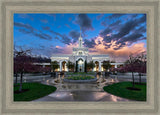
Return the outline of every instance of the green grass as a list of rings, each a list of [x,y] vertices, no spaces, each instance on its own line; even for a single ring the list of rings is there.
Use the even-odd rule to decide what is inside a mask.
[[[146,83],[141,84],[143,85],[135,84],[135,88],[137,88],[141,89],[140,91],[132,90],[127,89],[127,87],[132,87],[132,82],[118,82],[120,83],[116,83],[108,86],[103,87],[104,91],[105,91],[114,95],[125,98],[138,101],[146,101]]]
[[[68,77],[65,79],[74,80],[85,80],[94,79],[96,77],[90,76],[84,76],[78,75],[80,76],[74,76]]]
[[[19,90],[19,86],[14,86],[14,101],[29,101],[34,100],[47,95],[55,91],[56,89],[56,87],[52,86],[45,85],[38,83],[23,83],[22,88],[24,90],[28,90],[20,93],[15,93]],[[18,84],[17,84],[15,85],[20,85]]]
[[[88,74],[93,75],[96,73],[92,72],[86,72],[88,73],[82,72],[78,72],[74,73],[67,73],[67,75],[88,75],[86,74],[90,75]]]

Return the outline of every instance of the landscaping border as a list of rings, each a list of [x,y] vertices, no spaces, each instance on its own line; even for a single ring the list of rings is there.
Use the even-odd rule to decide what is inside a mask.
[[[64,83],[65,82],[78,83],[82,83],[95,82],[97,81],[97,78],[93,78],[95,79],[85,80],[73,80],[63,79]]]

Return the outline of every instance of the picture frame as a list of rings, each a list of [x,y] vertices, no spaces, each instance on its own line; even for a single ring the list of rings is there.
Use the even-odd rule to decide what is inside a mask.
[[[159,78],[159,74],[160,70],[159,65],[159,46],[160,42],[159,37],[159,9],[159,0],[136,0],[132,1],[128,0],[121,0],[117,1],[107,0],[81,0],[83,1],[75,0],[59,0],[61,1],[53,0],[45,0],[41,1],[35,0],[16,0],[14,1],[10,0],[4,1],[6,0],[0,0],[1,8],[1,39],[1,43],[0,47],[1,47],[0,53],[1,57],[0,68],[1,94],[1,114],[62,114],[121,114],[127,113],[128,114],[134,113],[139,114],[158,114],[159,110],[158,106],[160,102],[158,97],[160,92],[158,89],[159,88],[158,84],[160,83]],[[132,102],[14,102],[13,99],[13,13],[146,13],[147,15],[147,102],[140,102],[136,101]]]

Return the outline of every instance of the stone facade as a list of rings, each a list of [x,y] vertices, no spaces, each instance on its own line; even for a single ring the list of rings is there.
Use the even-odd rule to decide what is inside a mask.
[[[103,71],[102,62],[105,61],[110,60],[109,55],[104,54],[102,55],[90,55],[88,49],[88,48],[83,46],[83,39],[80,33],[79,42],[79,46],[75,48],[73,48],[73,50],[72,54],[63,54],[53,55],[51,58],[52,63],[53,61],[57,61],[59,63],[60,67],[59,69],[58,67],[58,71],[68,71],[68,69],[66,65],[67,62],[70,61],[74,63],[74,64],[78,66],[78,71],[80,72],[84,72],[85,70],[85,66],[86,64],[84,63],[87,63],[91,61],[93,61],[96,65],[96,67],[92,70],[95,71]]]

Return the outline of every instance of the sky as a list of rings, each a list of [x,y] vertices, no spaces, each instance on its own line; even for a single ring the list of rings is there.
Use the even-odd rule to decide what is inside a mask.
[[[80,27],[83,39],[83,45],[89,48],[89,54],[109,54],[111,61],[122,62],[126,61],[131,53],[132,54],[137,55],[143,52],[146,52],[147,45],[146,24],[146,14],[99,14],[93,14],[95,13],[89,14],[60,14],[34,13],[28,14],[30,13],[21,14],[23,13],[14,13],[14,47],[17,49],[31,49],[33,55],[38,56],[40,55],[44,57],[50,57],[55,54],[72,54],[72,47],[78,47],[78,39],[80,35]]]

